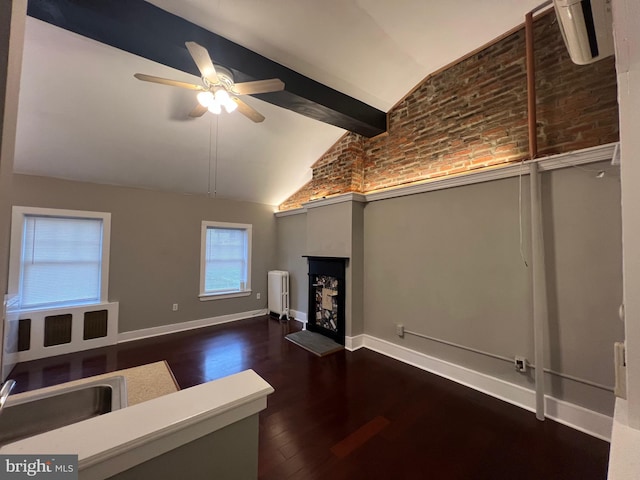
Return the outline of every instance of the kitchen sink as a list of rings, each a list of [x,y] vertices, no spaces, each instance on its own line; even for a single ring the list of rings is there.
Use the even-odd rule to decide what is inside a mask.
[[[124,376],[114,376],[77,385],[46,388],[43,392],[35,391],[8,398],[0,415],[0,446],[110,412],[127,406],[126,382]]]

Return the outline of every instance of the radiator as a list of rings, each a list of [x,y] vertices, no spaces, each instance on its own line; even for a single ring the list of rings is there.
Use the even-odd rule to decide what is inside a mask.
[[[284,316],[289,320],[289,273],[285,271],[274,270],[268,272],[268,308],[270,312],[278,315],[280,319]]]

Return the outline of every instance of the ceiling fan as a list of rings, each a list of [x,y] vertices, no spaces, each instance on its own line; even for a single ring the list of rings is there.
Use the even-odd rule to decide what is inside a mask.
[[[284,89],[284,83],[278,78],[239,83],[235,83],[231,71],[219,65],[214,65],[206,48],[194,42],[186,42],[185,45],[201,73],[203,86],[139,73],[133,75],[140,80],[199,91],[197,96],[198,104],[190,113],[190,117],[200,117],[209,111],[215,114],[220,114],[223,107],[229,114],[237,109],[242,115],[257,123],[264,121],[265,117],[253,108],[239,99],[237,95],[247,95],[280,91]]]

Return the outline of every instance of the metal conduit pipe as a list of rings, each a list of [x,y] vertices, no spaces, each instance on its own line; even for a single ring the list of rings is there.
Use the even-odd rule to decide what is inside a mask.
[[[533,279],[532,277],[533,295],[534,356],[535,365],[544,366],[544,325],[548,323],[548,308],[546,290],[546,268],[544,250],[541,195],[540,193],[539,174],[537,162],[531,161],[529,167],[530,181],[532,255]],[[535,79],[534,37],[533,24],[533,13],[545,7],[549,2],[546,2],[525,15],[526,66],[527,82],[529,147],[530,160],[534,160],[538,154]],[[535,368],[536,418],[542,422],[545,418],[544,383],[544,368]]]
[[[466,346],[434,337],[411,331],[404,329],[404,334],[408,334],[436,342],[468,351],[494,358],[499,360],[503,360],[508,362],[513,363],[513,359],[503,356],[496,354],[491,353],[476,349]]]
[[[484,351],[438,338],[416,332],[411,331],[403,328],[403,333],[457,348],[486,356],[513,364],[515,359],[509,357]],[[573,381],[607,391],[612,392],[614,391],[613,387],[605,385],[585,379],[546,368],[542,369],[546,373]],[[536,369],[535,364],[527,363],[527,367],[531,369]]]
[[[544,325],[548,323],[548,310],[546,285],[545,257],[542,224],[542,212],[539,177],[538,166],[536,162],[531,162],[529,166],[530,170],[531,221],[532,247],[532,265],[533,273],[532,277],[533,297],[534,354],[535,365],[544,366]],[[542,367],[535,370],[536,402],[536,419],[543,421],[545,417],[544,396],[544,372]]]

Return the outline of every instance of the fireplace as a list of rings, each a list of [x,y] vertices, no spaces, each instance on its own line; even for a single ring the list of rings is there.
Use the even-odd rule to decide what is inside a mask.
[[[307,256],[309,269],[309,297],[307,329],[325,336],[342,345],[345,343],[345,269],[347,258],[339,257],[327,257]]]

